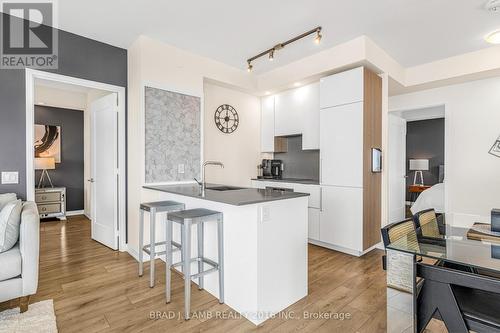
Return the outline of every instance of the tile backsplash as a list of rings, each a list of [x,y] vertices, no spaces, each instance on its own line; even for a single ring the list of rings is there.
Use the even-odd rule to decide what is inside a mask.
[[[146,183],[154,183],[192,180],[200,177],[201,113],[201,98],[150,87],[145,87],[145,177]]]
[[[275,153],[273,158],[282,160],[284,164],[283,178],[301,178],[306,179],[319,180],[319,160],[320,162],[319,150],[302,150],[302,135],[296,135],[287,137],[288,145],[288,151],[285,153]]]

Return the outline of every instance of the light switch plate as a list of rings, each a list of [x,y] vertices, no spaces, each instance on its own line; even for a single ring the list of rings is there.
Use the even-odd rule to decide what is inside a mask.
[[[178,164],[178,173],[180,174],[184,174],[185,172],[185,168],[184,164]]]
[[[1,183],[4,184],[19,184],[19,173],[17,172],[2,172],[1,175]]]
[[[270,220],[270,210],[269,206],[263,206],[261,209],[261,220],[262,222],[266,222]]]

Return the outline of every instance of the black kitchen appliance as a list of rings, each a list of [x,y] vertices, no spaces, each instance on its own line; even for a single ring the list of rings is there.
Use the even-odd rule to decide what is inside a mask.
[[[275,179],[282,179],[284,167],[282,160],[271,160],[271,170],[272,178]]]
[[[268,159],[263,159],[261,164],[259,165],[258,166],[259,171],[258,178],[261,179],[271,179],[273,178],[272,174],[271,163],[272,160]]]

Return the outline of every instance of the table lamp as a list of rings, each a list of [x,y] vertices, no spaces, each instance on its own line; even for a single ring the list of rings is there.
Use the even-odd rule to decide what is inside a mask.
[[[49,183],[52,188],[54,187],[50,177],[47,170],[54,170],[55,168],[55,161],[54,157],[36,157],[35,160],[35,170],[42,170],[41,176],[38,184],[38,188],[42,188],[43,187],[45,182],[46,177]]]
[[[409,162],[409,170],[411,171],[415,171],[414,180],[413,186],[414,185],[424,185],[424,182],[423,175],[422,171],[428,171],[429,169],[429,160],[427,159],[410,159]],[[417,175],[420,175],[420,183],[417,183]]]

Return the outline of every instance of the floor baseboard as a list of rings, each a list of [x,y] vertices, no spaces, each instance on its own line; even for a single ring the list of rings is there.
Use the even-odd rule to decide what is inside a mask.
[[[84,210],[77,210],[73,211],[68,211],[66,212],[66,216],[73,216],[80,215],[84,215]]]

